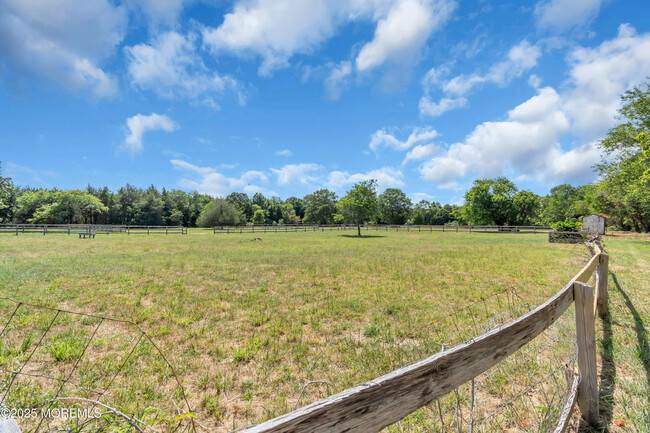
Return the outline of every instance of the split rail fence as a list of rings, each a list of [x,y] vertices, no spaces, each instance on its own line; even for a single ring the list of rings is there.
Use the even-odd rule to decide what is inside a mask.
[[[187,234],[187,227],[179,226],[156,226],[134,225],[105,225],[83,224],[0,224],[0,233],[22,234],[34,233],[46,235],[47,234],[69,234],[67,235],[82,233],[108,234],[112,233],[133,234]]]
[[[488,370],[512,355],[555,323],[571,305],[575,303],[575,313],[578,375],[571,373],[568,396],[559,415],[553,431],[559,433],[567,429],[576,401],[587,424],[596,426],[599,419],[595,337],[595,315],[604,316],[607,310],[607,289],[608,257],[597,243],[587,245],[593,256],[580,272],[557,294],[535,309],[511,322],[456,346],[329,397],[266,422],[246,429],[248,433],[313,432],[376,432],[399,421],[419,408],[432,403]],[[596,291],[586,284],[595,272],[597,283]]]
[[[495,225],[487,226],[451,225],[362,225],[361,229],[367,231],[394,231],[417,232],[458,232],[481,233],[545,233],[551,228],[547,226],[499,226]],[[213,226],[213,233],[216,234],[270,233],[293,232],[326,231],[349,230],[357,230],[357,225],[319,225],[297,224],[295,225],[257,225],[235,226]]]

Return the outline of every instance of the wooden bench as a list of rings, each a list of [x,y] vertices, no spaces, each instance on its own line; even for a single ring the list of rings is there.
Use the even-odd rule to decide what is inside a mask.
[[[95,238],[95,234],[96,235],[94,232],[86,231],[73,231],[69,233],[75,233],[79,235],[79,239],[81,239],[83,237],[85,240],[88,236],[89,239],[90,237]]]

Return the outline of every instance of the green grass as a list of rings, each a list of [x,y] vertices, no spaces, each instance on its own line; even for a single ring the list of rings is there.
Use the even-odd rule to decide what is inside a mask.
[[[419,328],[465,306],[503,290],[514,290],[522,300],[537,306],[565,285],[587,260],[585,247],[548,243],[544,235],[441,233],[381,233],[360,239],[341,232],[254,234],[264,241],[252,242],[253,235],[217,235],[194,229],[186,236],[109,235],[86,241],[63,235],[0,237],[0,288],[2,295],[24,301],[134,321],[148,332],[180,375],[201,426],[222,431],[267,419],[291,411],[305,382],[323,379],[335,393],[441,349],[439,345],[458,333],[447,326]],[[606,247],[611,250],[612,348],[617,369],[612,419],[624,419],[628,429],[636,423],[647,428],[648,378],[647,336],[637,331],[648,324],[648,240],[606,240]],[[115,401],[141,411],[149,410],[145,403],[160,401],[174,389],[169,374],[151,346],[143,343],[112,387],[121,390]],[[69,367],[98,322],[58,318],[40,360],[48,371],[59,374]],[[82,364],[85,381],[94,386],[106,384],[130,346],[129,329],[118,327],[97,333],[93,358]],[[4,360],[26,359],[19,347],[32,347],[40,333],[26,337],[27,325],[13,353],[0,352]],[[300,402],[301,406],[326,396],[325,387],[308,387]],[[463,332],[474,334],[473,317],[458,315]],[[486,303],[488,316],[509,309],[507,304]],[[44,329],[53,316],[41,314],[37,329]],[[15,306],[0,305],[1,318],[8,317]],[[623,291],[638,314],[631,312]],[[614,275],[622,288],[615,289]]]

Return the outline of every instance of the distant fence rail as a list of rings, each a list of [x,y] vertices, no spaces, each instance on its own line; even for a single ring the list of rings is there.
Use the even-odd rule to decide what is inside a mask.
[[[506,359],[554,324],[574,302],[579,375],[570,372],[568,396],[551,430],[559,433],[566,429],[576,401],[585,420],[595,427],[598,422],[598,396],[596,362],[595,329],[596,312],[603,317],[607,310],[607,287],[608,257],[597,243],[587,246],[593,255],[587,264],[561,291],[534,310],[506,324],[456,346],[314,403],[258,425],[246,429],[246,433],[313,432],[376,432],[399,421],[419,408],[432,403]],[[596,292],[586,284],[595,272],[597,284]]]
[[[0,224],[0,233],[23,234],[34,233],[46,235],[47,234],[68,234],[68,235],[81,233],[108,234],[112,233],[135,234],[187,234],[187,227],[179,226],[157,226],[135,225],[108,225],[86,224]]]
[[[417,232],[458,232],[481,233],[545,233],[549,231],[551,227],[545,226],[507,226],[489,225],[483,226],[461,225],[393,225],[367,224],[361,226],[361,230],[370,231],[394,231]],[[357,230],[357,225],[322,225],[297,224],[293,225],[257,225],[235,226],[213,226],[213,234],[274,233],[279,233],[319,231]]]

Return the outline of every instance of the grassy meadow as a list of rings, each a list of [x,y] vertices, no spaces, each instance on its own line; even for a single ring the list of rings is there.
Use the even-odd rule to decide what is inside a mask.
[[[588,259],[586,248],[580,245],[549,244],[545,235],[373,232],[359,239],[351,232],[328,232],[213,235],[210,230],[190,229],[189,235],[100,235],[88,241],[62,235],[0,235],[0,295],[26,302],[133,321],[144,329],[178,372],[199,426],[210,431],[227,431],[278,416],[293,409],[302,393],[300,407],[440,350],[440,344],[456,343],[482,331],[474,309],[438,326],[423,327],[480,300],[483,319],[514,309],[516,303],[540,304],[564,286]],[[611,431],[650,431],[650,353],[646,328],[650,319],[650,240],[617,236],[603,240],[610,257],[610,318],[596,323],[599,353],[604,358],[601,381],[602,414]],[[135,335],[125,326],[103,323],[74,378],[92,388],[112,387],[111,400],[145,417],[144,404],[176,391],[164,365],[160,361],[154,346],[147,341],[137,347],[133,361],[124,366],[110,352],[127,353]],[[50,375],[60,377],[72,367],[99,320],[90,318],[72,319],[59,317],[32,360]],[[0,361],[17,365],[28,357],[43,331],[52,321],[54,312],[35,313],[36,332],[30,331],[19,313],[15,321],[25,329],[13,337],[18,348],[0,350]],[[42,382],[39,389],[21,388],[14,402],[29,404],[49,386]],[[4,301],[0,305],[0,323],[5,324],[16,305]],[[108,379],[119,370],[118,378],[113,382]],[[177,394],[169,409],[180,401]]]

